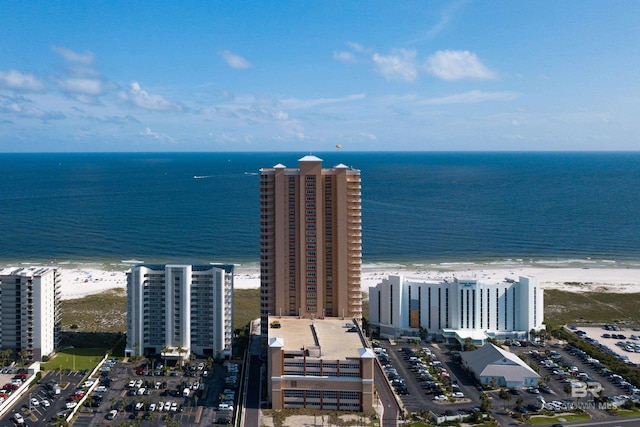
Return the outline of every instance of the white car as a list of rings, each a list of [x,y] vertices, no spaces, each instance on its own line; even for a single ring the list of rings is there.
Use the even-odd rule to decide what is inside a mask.
[[[438,401],[446,401],[447,399],[445,395],[438,395],[434,397],[433,400]]]
[[[20,425],[24,424],[24,420],[23,416],[19,413],[14,413],[14,419],[16,423]]]
[[[67,402],[65,405],[66,408],[68,409],[72,409],[76,407],[77,405],[77,403],[75,402]]]
[[[463,398],[465,397],[463,393],[461,392],[455,392],[451,395],[455,398]]]
[[[40,402],[35,398],[31,398],[30,402],[32,407],[33,406],[36,407],[40,405]]]
[[[151,403],[149,406],[149,412],[153,412],[155,411],[157,407],[156,403]]]
[[[106,419],[111,420],[115,419],[115,418],[117,415],[118,411],[116,410],[112,410],[107,414]]]
[[[44,399],[39,403],[44,407],[48,407],[50,406],[50,402],[46,399]]]
[[[95,389],[95,393],[96,392],[102,393],[107,391],[107,387],[103,385],[99,386]]]

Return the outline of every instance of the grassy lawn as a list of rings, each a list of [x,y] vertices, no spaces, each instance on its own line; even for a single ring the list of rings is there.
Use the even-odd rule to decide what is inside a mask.
[[[549,289],[544,291],[545,322],[554,323],[560,325],[570,323],[620,323],[626,321],[638,323],[637,309],[640,304],[640,293],[622,294],[610,292],[596,292],[574,293]]]
[[[66,349],[61,351],[50,361],[42,364],[42,367],[46,370],[54,370],[60,368],[63,370],[67,369],[79,371],[85,369],[92,370],[107,352],[107,349],[101,348],[89,349],[91,348],[75,348],[73,349]]]
[[[260,289],[234,289],[234,302],[233,319],[234,329],[242,328],[246,326],[250,321],[260,317]]]
[[[640,409],[636,408],[635,410],[623,409],[618,409],[617,414],[621,416],[629,417],[633,417],[640,416]]]
[[[526,423],[534,425],[542,424],[565,423],[573,422],[578,421],[585,421],[590,420],[590,416],[586,414],[574,414],[564,414],[553,416],[548,416],[536,415],[532,416]]]

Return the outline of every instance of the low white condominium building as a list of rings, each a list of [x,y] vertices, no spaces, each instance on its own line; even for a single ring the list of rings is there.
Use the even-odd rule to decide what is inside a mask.
[[[474,344],[484,345],[487,338],[504,339],[508,338],[525,339],[531,330],[537,331],[544,329],[543,318],[543,291],[535,277],[521,277],[517,280],[467,279],[458,278],[415,281],[401,276],[391,276],[374,287],[369,288],[369,313],[370,325],[384,337],[398,337],[402,335],[415,335],[421,327],[433,338],[443,338],[450,342],[457,341],[461,343],[470,338]]]
[[[24,349],[28,358],[38,361],[54,352],[56,347],[60,328],[60,274],[58,269],[54,267],[7,267],[0,270],[0,348],[4,350],[12,350],[17,357]]]
[[[494,384],[498,386],[512,388],[519,388],[537,386],[541,378],[530,366],[515,354],[490,343],[476,350],[461,352],[461,360],[463,365],[468,371],[472,373],[481,384],[486,385]]]
[[[233,265],[212,264],[208,265],[147,265],[135,265],[127,274],[127,336],[126,355],[161,355],[168,359],[186,359],[192,354],[215,358],[230,356],[232,341]]]

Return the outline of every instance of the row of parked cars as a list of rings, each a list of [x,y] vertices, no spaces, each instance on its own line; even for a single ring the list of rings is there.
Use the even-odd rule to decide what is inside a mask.
[[[426,394],[433,394],[433,400],[438,401],[446,401],[449,399],[445,395],[445,387],[450,384],[450,375],[447,370],[442,364],[428,348],[423,348],[419,350],[408,348],[403,348],[404,357],[408,362],[412,371],[415,372],[417,381],[422,382],[421,388],[425,389]],[[456,383],[452,385],[452,397],[457,398],[464,398],[464,394],[460,390]]]
[[[597,340],[591,337],[587,336],[586,332],[581,330],[574,330],[575,334],[586,341],[597,347],[602,351],[628,364],[633,365],[628,356],[619,354],[605,345],[601,343]]]
[[[229,362],[227,365],[227,372],[225,378],[225,389],[222,394],[221,398],[218,404],[218,411],[225,412],[232,414],[234,410],[235,399],[236,397],[235,390],[237,389],[238,379],[238,364]]]
[[[8,383],[4,384],[0,390],[0,404],[7,398],[25,382],[27,378],[27,373],[23,371],[19,371]]]
[[[640,396],[640,389],[628,382],[625,378],[606,368],[595,359],[591,358],[586,352],[573,346],[568,346],[567,349],[570,353],[584,360],[595,368],[601,375],[605,377],[614,384],[626,390],[630,395]]]

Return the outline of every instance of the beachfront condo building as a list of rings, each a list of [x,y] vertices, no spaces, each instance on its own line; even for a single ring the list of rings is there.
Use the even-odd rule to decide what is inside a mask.
[[[166,264],[162,265],[142,264],[133,267],[127,273],[127,341],[125,353],[129,356],[161,355],[165,359],[187,360],[190,354],[217,358],[230,356],[232,346],[233,265],[220,264],[202,265]]]
[[[381,336],[393,338],[415,335],[421,328],[432,338],[461,343],[471,340],[473,344],[482,345],[490,338],[501,339],[528,339],[531,331],[537,332],[545,328],[543,321],[543,291],[536,278],[528,276],[513,280],[478,279],[474,278],[465,279],[454,277],[448,279],[416,280],[407,279],[400,275],[392,275],[374,287],[369,287],[369,317],[371,327],[379,332]]]
[[[260,170],[261,294],[261,323],[263,336],[267,335],[268,315],[295,316],[302,318],[322,318],[326,317],[361,318],[361,196],[360,171],[340,164],[332,168],[323,168],[321,158],[310,155],[300,159],[298,168],[288,168],[281,164]]]
[[[327,410],[342,410],[371,413],[373,409],[374,399],[374,378],[375,354],[365,343],[360,329],[354,324],[338,318],[327,318],[323,319],[271,316],[269,320],[270,327],[268,334],[268,401],[273,409],[294,408],[301,408]]]
[[[5,350],[11,350],[15,357],[41,361],[43,357],[52,354],[57,347],[60,329],[60,271],[54,267],[7,267],[0,270],[0,349]]]

